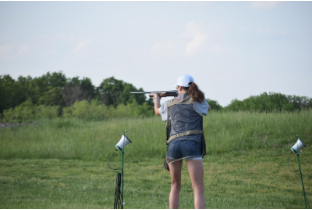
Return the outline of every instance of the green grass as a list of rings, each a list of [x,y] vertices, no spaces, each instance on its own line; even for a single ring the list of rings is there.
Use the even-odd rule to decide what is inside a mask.
[[[124,192],[125,208],[137,209],[142,208],[168,208],[168,197],[170,189],[170,174],[162,168],[166,147],[164,143],[165,129],[165,123],[161,121],[159,117],[136,119],[118,119],[107,121],[86,121],[75,119],[38,120],[35,125],[26,125],[0,129],[0,208],[113,208],[116,172],[107,168],[107,161],[114,150],[114,146],[119,140],[124,130],[129,130],[129,138],[134,142],[126,147],[125,162],[125,183]],[[252,113],[248,112],[222,113],[211,112],[208,116],[204,118],[205,134],[208,155],[204,158],[205,176],[205,190],[206,208],[305,208],[302,191],[300,176],[288,170],[288,157],[291,147],[296,141],[297,133],[307,146],[300,155],[300,160],[307,197],[312,201],[312,160],[311,155],[312,133],[312,109],[300,112],[288,113]],[[180,208],[193,208],[193,192],[185,163],[183,164],[182,187],[180,195]],[[117,151],[109,164],[113,167],[120,167],[121,161],[121,154]],[[290,166],[293,171],[299,169],[296,155],[290,154]]]

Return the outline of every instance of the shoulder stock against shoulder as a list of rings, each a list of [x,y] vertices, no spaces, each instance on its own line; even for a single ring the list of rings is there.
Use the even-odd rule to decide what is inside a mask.
[[[168,91],[157,93],[160,97],[166,97],[171,96],[176,97],[178,94],[178,92],[174,90],[175,91]],[[153,94],[148,95],[151,97],[153,97]],[[155,93],[154,91],[153,93]]]

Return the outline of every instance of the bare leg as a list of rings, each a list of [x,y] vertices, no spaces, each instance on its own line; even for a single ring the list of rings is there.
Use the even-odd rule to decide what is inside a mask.
[[[179,194],[181,186],[181,176],[182,164],[182,160],[180,160],[172,163],[168,164],[169,166],[171,177],[171,189],[169,197],[169,208],[172,209],[178,209],[179,207]]]
[[[194,203],[195,209],[204,209],[205,207],[204,188],[204,180],[203,182],[204,175],[203,160],[188,160],[186,161],[190,177],[192,184],[194,195]]]

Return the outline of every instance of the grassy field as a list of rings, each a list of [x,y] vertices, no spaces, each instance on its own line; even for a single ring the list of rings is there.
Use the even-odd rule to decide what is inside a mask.
[[[73,119],[39,120],[33,125],[26,125],[0,129],[0,208],[113,208],[116,172],[107,168],[107,162],[124,130],[129,130],[129,137],[134,143],[127,146],[125,157],[125,181],[124,194],[125,208],[137,209],[142,208],[168,208],[168,197],[170,189],[170,174],[162,168],[165,152],[165,124],[159,117],[136,119],[114,119],[107,121],[88,121]],[[312,155],[311,151],[312,137],[312,109],[300,112],[288,113],[252,113],[248,112],[222,113],[211,112],[208,116],[204,118],[205,134],[208,155],[204,158],[205,176],[205,190],[206,208],[305,208],[300,176],[288,170],[288,159],[291,170],[298,170],[297,156],[292,153],[289,157],[291,147],[296,141],[297,133],[307,146],[300,155],[300,160],[307,198],[312,200]],[[180,208],[193,208],[193,193],[185,162],[183,166],[182,187],[180,196]],[[117,152],[109,165],[113,167],[121,167],[121,153]]]

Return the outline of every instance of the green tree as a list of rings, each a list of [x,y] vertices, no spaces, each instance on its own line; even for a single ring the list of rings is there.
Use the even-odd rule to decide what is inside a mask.
[[[49,72],[45,74],[40,77],[36,77],[32,79],[28,87],[28,98],[31,99],[32,103],[36,105],[41,104],[48,104],[61,105],[61,107],[64,103],[61,94],[61,90],[65,87],[66,81],[66,77],[61,71],[59,72],[55,72],[51,73]],[[61,99],[60,100],[57,96],[53,98],[57,99],[52,102],[51,101],[47,96],[52,94],[53,91],[53,95],[57,95],[61,97]],[[44,101],[47,100],[49,101]]]
[[[38,104],[40,104],[48,106],[58,106],[56,105],[64,106],[64,101],[61,92],[61,87],[54,87],[50,86],[47,91],[43,92],[38,100]]]
[[[209,99],[206,99],[211,109],[214,110],[221,111],[223,108],[217,101]]]
[[[17,81],[16,81],[9,75],[1,75],[0,78],[0,111],[2,114],[4,109],[8,109],[16,106],[24,102],[27,98],[27,93],[22,84]]]
[[[300,110],[304,108],[308,108],[312,107],[311,100],[312,102],[312,100],[305,96],[298,96],[292,95],[294,96],[288,95],[287,98],[289,103],[293,105],[294,109]]]
[[[73,77],[75,78],[67,79],[67,80],[65,88],[61,91],[66,106],[70,106],[76,102],[77,101],[85,100],[89,102],[94,98],[95,98],[95,88],[90,79],[85,77],[81,80],[80,81],[79,77]]]
[[[133,101],[135,99],[136,102],[141,105],[146,101],[146,99],[144,95],[131,95],[130,92],[135,91],[143,91],[142,87],[138,89],[131,84],[125,82],[121,80],[118,80],[113,77],[109,77],[111,78],[104,79],[100,85],[97,89],[99,96],[103,103],[108,106],[112,105],[116,108],[118,104],[122,104],[126,105],[128,101],[129,102]]]
[[[271,92],[267,93],[265,92],[257,96],[251,96],[248,98],[241,101],[234,99],[229,105],[225,107],[225,110],[235,111],[242,110],[242,111],[246,110],[250,110],[262,112],[283,111],[287,111],[300,110],[304,108],[308,108],[312,106],[311,100],[307,97],[303,96],[287,96],[283,94],[279,93]]]
[[[240,101],[237,99],[233,99],[229,105],[225,107],[225,110],[232,111],[237,111],[242,110],[243,106],[243,105],[242,101]]]

